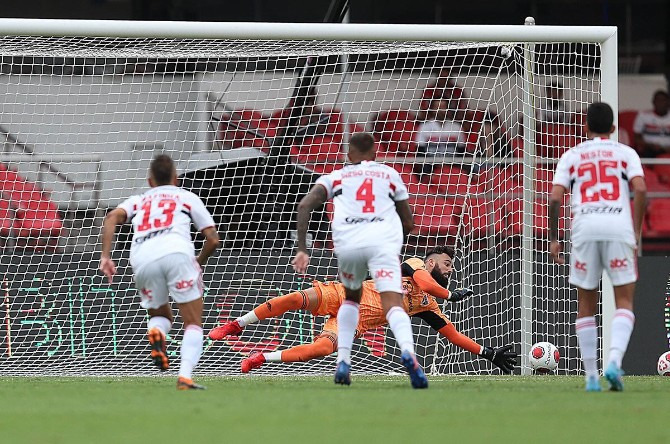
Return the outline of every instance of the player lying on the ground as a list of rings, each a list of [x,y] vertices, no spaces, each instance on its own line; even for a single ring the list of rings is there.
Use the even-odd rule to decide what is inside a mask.
[[[419,258],[410,258],[402,264],[403,284],[406,293],[403,299],[405,311],[411,316],[421,318],[453,344],[491,361],[505,373],[511,373],[516,363],[517,354],[511,350],[511,345],[495,349],[481,345],[459,332],[441,310],[435,298],[457,302],[472,294],[472,290],[464,289],[450,291],[445,288],[452,269],[453,248],[435,248],[427,254],[425,262]],[[230,335],[238,335],[247,325],[269,318],[279,316],[290,310],[308,310],[315,316],[331,316],[326,322],[323,331],[312,343],[301,345],[280,351],[253,354],[241,362],[241,371],[245,373],[260,367],[266,362],[304,362],[329,355],[337,350],[337,312],[344,299],[344,286],[338,282],[315,282],[314,287],[270,299],[236,320],[215,328],[208,335],[213,340],[220,340]],[[369,330],[385,325],[387,322],[382,310],[379,294],[372,281],[364,281],[360,306],[360,318],[356,334],[357,338]]]

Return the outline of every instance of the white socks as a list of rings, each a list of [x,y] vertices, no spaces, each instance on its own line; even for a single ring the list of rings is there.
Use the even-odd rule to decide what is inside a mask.
[[[585,372],[587,378],[592,377],[598,377],[597,354],[597,346],[598,342],[597,329],[595,318],[596,317],[590,316],[576,319],[575,326],[579,347],[581,354]]]
[[[597,357],[597,347],[598,341],[595,317],[591,316],[577,319],[575,325],[578,342],[584,366],[586,377],[593,376],[598,376]],[[614,362],[619,369],[622,364],[622,360],[627,348],[630,337],[633,330],[635,318],[634,314],[630,310],[624,309],[616,309],[612,322],[611,341],[609,356],[609,363]]]
[[[148,324],[148,330],[152,330],[154,328],[158,328],[165,336],[169,333],[171,329],[171,321],[163,316],[154,316],[149,319]]]
[[[339,309],[337,317],[338,325],[338,350],[337,363],[343,361],[351,365],[351,350],[356,329],[358,325],[359,317],[359,304],[349,301],[345,301]],[[402,307],[392,307],[388,312],[386,316],[387,321],[402,352],[407,351],[414,354],[414,347],[411,320]]]
[[[269,352],[263,353],[264,359],[265,357],[266,362],[282,362],[281,357],[282,351],[275,351],[273,352]]]
[[[387,321],[402,352],[408,351],[414,355],[415,353],[414,349],[413,336],[411,321],[409,317],[402,307],[394,306],[387,312],[386,317]],[[339,315],[338,317],[338,323],[339,321]]]
[[[235,320],[238,322],[239,326],[243,328],[250,324],[254,323],[259,321],[259,319],[256,315],[253,310]]]
[[[611,340],[609,356],[609,361],[615,363],[617,367],[621,368],[623,357],[626,351],[630,337],[634,327],[635,317],[632,311],[625,309],[616,309],[612,322]]]
[[[191,324],[186,327],[181,346],[181,361],[179,373],[180,377],[191,379],[193,370],[197,364],[201,356],[203,347],[203,331],[201,327]]]
[[[350,365],[351,363],[351,351],[356,330],[359,320],[359,304],[348,300],[345,300],[340,307],[337,314],[338,332],[338,353],[336,361],[338,363],[342,361]]]

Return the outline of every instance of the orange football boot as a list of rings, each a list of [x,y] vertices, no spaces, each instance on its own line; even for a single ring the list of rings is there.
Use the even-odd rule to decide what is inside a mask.
[[[169,360],[166,351],[166,347],[165,334],[157,328],[152,328],[147,334],[151,347],[150,356],[155,366],[162,371],[169,369]]]

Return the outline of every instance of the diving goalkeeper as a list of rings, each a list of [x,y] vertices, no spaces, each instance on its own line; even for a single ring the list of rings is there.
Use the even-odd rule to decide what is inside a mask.
[[[407,260],[401,265],[405,295],[403,299],[405,309],[410,316],[421,318],[453,344],[492,362],[505,373],[512,373],[518,356],[509,345],[496,349],[481,345],[459,332],[441,310],[435,298],[456,302],[473,294],[468,288],[450,291],[445,288],[452,269],[453,248],[447,247],[438,247],[428,253],[424,260],[416,257]],[[261,367],[265,362],[304,362],[329,355],[337,350],[337,312],[344,299],[344,286],[338,282],[315,282],[313,287],[270,299],[236,320],[210,330],[209,337],[213,340],[221,340],[230,335],[238,335],[248,325],[269,318],[279,316],[290,310],[308,310],[315,316],[329,315],[322,332],[312,343],[299,345],[285,350],[253,354],[241,361],[241,371],[245,373]],[[360,306],[360,318],[355,336],[360,337],[367,331],[387,324],[381,305],[380,298],[373,281],[364,281]]]

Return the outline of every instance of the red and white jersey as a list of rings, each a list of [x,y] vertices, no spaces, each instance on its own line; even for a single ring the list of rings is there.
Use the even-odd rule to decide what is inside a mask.
[[[416,137],[416,142],[420,144],[426,144],[426,152],[430,155],[441,155],[452,154],[458,151],[459,147],[465,146],[466,142],[465,136],[459,123],[452,121],[439,121],[431,120],[425,122],[419,126]]]
[[[407,200],[409,196],[405,185],[396,170],[388,166],[371,161],[364,161],[358,164],[349,165],[341,169],[320,177],[315,183],[325,187],[329,199],[333,198],[334,214],[332,223],[333,241],[336,249],[346,249],[373,246],[383,247],[387,245],[399,248],[403,241],[402,223],[396,211],[395,202]]]
[[[670,147],[670,113],[666,113],[666,115],[662,116],[657,115],[654,111],[640,111],[636,117],[633,127],[634,133],[642,135],[643,139],[646,143],[658,145],[662,147]]]
[[[613,240],[626,242],[632,245],[636,244],[630,206],[630,192],[628,182],[635,177],[644,177],[640,159],[635,150],[625,145],[606,139],[596,138],[579,144],[565,153],[561,158],[556,168],[553,184],[562,186],[571,191],[572,223],[572,241],[577,244],[589,240],[602,241]]]
[[[117,206],[126,212],[127,222],[131,222],[133,226],[133,236],[130,257],[131,266],[136,270],[143,264],[173,253],[183,253],[194,257],[195,250],[191,237],[190,225],[192,221],[198,231],[215,226],[214,220],[198,196],[188,191],[172,185],[166,185],[153,188],[141,195],[132,196]]]

